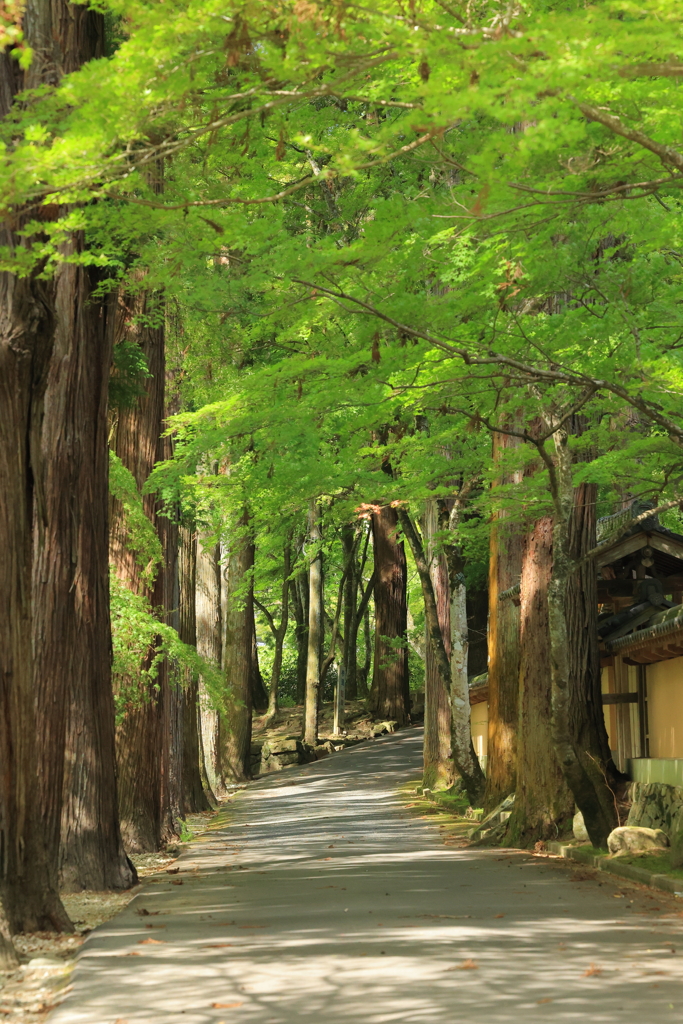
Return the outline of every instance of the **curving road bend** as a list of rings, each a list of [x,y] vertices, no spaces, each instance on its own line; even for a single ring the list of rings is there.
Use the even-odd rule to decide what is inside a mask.
[[[683,902],[633,887],[593,880],[547,860],[512,851],[457,848],[443,844],[436,826],[405,811],[395,791],[420,772],[422,730],[411,729],[348,749],[324,761],[290,769],[254,782],[229,807],[229,812],[179,859],[180,873],[147,882],[125,911],[87,938],[76,968],[72,993],[49,1017],[50,1024],[399,1024],[505,1024],[589,1022],[597,1024],[680,1024],[683,1008]]]

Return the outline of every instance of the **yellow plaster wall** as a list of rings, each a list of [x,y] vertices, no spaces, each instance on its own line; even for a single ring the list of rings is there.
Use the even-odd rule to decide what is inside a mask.
[[[603,711],[610,749],[616,749],[616,718],[614,705],[603,705]],[[602,693],[611,693],[615,691],[614,678],[614,670],[612,666],[606,666],[601,669],[601,687]]]
[[[471,707],[471,729],[474,748],[478,757],[481,758],[487,755],[488,723],[488,704],[485,700],[476,704]]]
[[[649,739],[650,747],[649,752],[651,758],[683,758],[683,657],[647,665],[647,686]]]

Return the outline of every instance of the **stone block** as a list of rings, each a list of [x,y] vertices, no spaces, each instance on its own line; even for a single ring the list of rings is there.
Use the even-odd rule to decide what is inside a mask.
[[[611,854],[615,856],[627,854],[640,854],[663,849],[669,846],[668,836],[660,829],[653,829],[645,827],[622,826],[613,830],[608,837],[608,848]]]
[[[573,819],[573,827],[572,829],[574,838],[581,841],[589,841],[589,836],[584,821],[583,815],[581,811],[577,811]]]

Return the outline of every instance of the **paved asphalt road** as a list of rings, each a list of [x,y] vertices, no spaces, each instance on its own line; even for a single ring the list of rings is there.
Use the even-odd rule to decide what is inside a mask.
[[[608,881],[582,880],[582,874],[545,859],[501,850],[461,849],[443,844],[436,825],[401,808],[396,787],[419,774],[422,730],[411,729],[383,739],[359,745],[319,763],[293,768],[254,783],[236,799],[224,826],[207,834],[179,859],[180,873],[147,883],[125,911],[87,938],[75,974],[73,992],[50,1018],[50,1024],[404,1024],[517,1024],[578,1021],[602,1024],[681,1024],[683,1010],[683,901]]]

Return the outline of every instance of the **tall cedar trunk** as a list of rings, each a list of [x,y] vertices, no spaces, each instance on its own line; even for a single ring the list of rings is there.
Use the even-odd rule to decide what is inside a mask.
[[[221,585],[220,545],[202,541],[201,535],[198,540],[196,572],[196,621],[197,651],[206,660],[221,668],[223,660],[223,635]],[[207,783],[212,795],[222,796],[219,730],[219,717],[215,702],[208,691],[205,681],[200,677],[198,684],[199,700],[199,732],[201,748],[200,770],[203,763]]]
[[[407,635],[407,569],[404,545],[397,537],[398,517],[395,509],[389,506],[372,515],[375,575],[374,591],[375,603],[375,650],[373,680],[368,700],[369,709],[375,717],[393,720],[404,726],[409,720],[409,689]],[[384,639],[401,641],[402,646],[395,648]]]
[[[574,491],[574,502],[569,528],[570,556],[580,566],[568,581],[567,616],[569,642],[570,725],[576,749],[582,753],[589,752],[603,768],[611,786],[617,788],[624,783],[612,759],[605,723],[602,701],[600,660],[597,625],[597,573],[593,562],[582,563],[583,556],[596,546],[596,512],[597,484],[582,484]]]
[[[159,849],[168,831],[169,803],[168,777],[170,732],[170,703],[168,697],[168,665],[163,661],[154,683],[140,683],[125,709],[125,716],[117,731],[117,760],[119,779],[119,810],[124,841],[127,849],[134,852],[151,852]],[[112,437],[112,446],[125,466],[131,471],[140,491],[162,451],[159,441],[162,428],[165,382],[163,328],[149,326],[145,318],[158,312],[151,297],[142,291],[136,296],[120,296],[119,319],[121,335],[138,344],[147,361],[150,376],[145,381],[145,391],[132,408],[120,410]],[[167,608],[169,576],[162,565],[151,593],[142,581],[134,555],[126,545],[126,530],[119,503],[114,501],[110,534],[110,557],[118,575],[134,592],[147,594],[153,606]],[[152,494],[143,497],[144,511],[159,531],[164,555],[168,554],[166,519],[157,520],[157,504]]]
[[[157,680],[164,683],[162,690],[161,804],[161,833],[162,845],[179,838],[177,822],[182,815],[182,690],[177,666],[164,660]],[[157,510],[157,528],[162,544],[163,556],[153,596],[153,606],[161,609],[164,622],[179,631],[178,540],[178,524],[170,514],[159,514],[162,510],[161,504]],[[171,437],[160,437],[156,458],[157,462],[169,460],[173,455]]]
[[[297,684],[296,699],[297,705],[303,706],[305,702],[308,646],[309,592],[309,582],[307,573],[301,573],[294,581],[292,593],[295,622],[295,637],[297,648],[296,678]]]
[[[438,667],[432,645],[427,637],[425,648],[425,705],[424,728],[423,785],[430,789],[442,789],[450,787],[454,782],[451,736],[451,710],[449,690]],[[429,499],[426,504],[423,534],[436,603],[438,619],[447,655],[450,659],[451,653],[450,593],[447,559],[444,552],[435,550],[434,538],[439,528],[437,503],[435,499]]]
[[[228,588],[226,604],[225,643],[224,659],[226,692],[225,700],[226,710],[220,733],[222,777],[225,782],[244,782],[250,777],[251,766],[252,690],[253,598],[253,583],[248,578],[253,567],[254,555],[253,542],[244,534],[248,520],[245,512],[239,524],[240,531],[230,544],[228,559]]]
[[[200,761],[201,751],[199,737],[199,682],[197,674],[190,669],[186,669],[182,689],[183,712],[182,717],[182,807],[184,813],[196,813],[211,809],[211,804],[202,784]],[[179,635],[182,642],[197,647],[196,610],[195,599],[197,551],[197,536],[193,527],[181,526],[179,533]]]
[[[359,574],[359,568],[355,554],[356,540],[352,526],[347,524],[342,527],[341,537],[344,554],[344,564],[349,566],[344,586],[343,625],[343,649],[342,660],[345,670],[345,695],[347,700],[355,700],[357,696],[357,640],[358,628],[357,605]]]
[[[82,268],[70,267],[59,274],[58,291],[65,285],[66,294],[57,307],[60,319],[43,423],[44,493],[51,496],[51,510],[34,565],[34,606],[42,611],[34,617],[36,669],[45,679],[60,663],[60,650],[70,651],[66,729],[66,751],[61,822],[60,872],[62,887],[65,891],[126,889],[137,881],[136,873],[125,854],[118,819],[109,608],[107,396],[113,312],[88,301],[93,285]],[[94,346],[107,353],[103,364],[91,352]],[[72,406],[64,400],[65,388],[76,398]],[[65,410],[69,409],[71,422],[65,425]]]
[[[544,517],[536,522],[527,537],[523,552],[521,579],[520,606],[519,726],[517,744],[516,799],[506,839],[516,845],[531,846],[538,840],[554,839],[566,826],[573,807],[573,800],[553,751],[550,718],[551,709],[550,644],[547,598],[553,559],[553,525],[551,517]]]
[[[506,521],[505,512],[494,512],[490,536],[488,645],[488,706],[489,710],[487,772],[484,806],[486,811],[492,810],[507,796],[515,791],[516,781],[519,676],[520,670],[520,616],[518,599],[499,600],[500,594],[519,583],[522,566],[524,535],[522,530]],[[500,434],[493,434],[493,465],[499,464],[506,448],[517,447],[522,443],[519,439]],[[505,476],[497,482],[512,484],[512,478]]]
[[[103,384],[108,378],[109,352],[104,311],[91,299],[94,280],[91,270],[64,265],[49,283],[34,274],[20,280],[8,273],[0,278],[0,494],[0,531],[9,556],[0,569],[0,604],[3,610],[0,646],[0,772],[5,781],[0,791],[0,891],[11,931],[72,927],[57,894],[66,730],[69,698],[91,700],[87,713],[92,735],[102,734],[104,746],[96,752],[107,769],[107,730],[114,727],[94,685],[93,672],[105,671],[97,683],[106,690],[108,669],[107,611],[102,624],[96,620],[107,598],[106,565],[101,562],[101,535],[106,526],[107,463],[96,447],[102,444]],[[59,1],[37,0],[25,9],[22,27],[33,56],[30,68],[23,73],[6,51],[0,57],[0,117],[8,114],[15,94],[23,88],[56,85],[61,77],[102,52],[104,22],[101,15]],[[119,884],[125,883],[115,822],[108,813],[114,787],[109,777],[110,793],[87,794],[86,805],[92,809],[101,800],[106,822],[103,852],[107,858],[106,872]],[[72,458],[67,477],[57,479],[52,461],[68,449]],[[20,250],[25,243],[6,226],[0,241],[11,250]],[[75,234],[65,246],[65,254],[82,249],[83,239]],[[58,614],[65,629],[59,645],[54,630]],[[87,788],[96,787],[101,777],[92,771]],[[72,639],[81,626],[78,652]],[[29,653],[37,640],[37,664]],[[51,547],[50,564],[40,546]],[[14,231],[23,224],[19,214]]]
[[[408,510],[401,508],[398,514],[404,534],[409,542],[420,580],[424,604],[427,640],[432,648],[436,664],[446,687],[451,695],[452,737],[454,766],[461,779],[472,806],[480,806],[485,784],[485,779],[474,749],[469,728],[470,716],[466,670],[467,625],[465,588],[460,567],[460,555],[455,545],[449,545],[447,556],[449,563],[449,581],[451,592],[451,633],[452,659],[448,657],[438,616],[436,599],[422,540]]]
[[[572,557],[572,547],[585,544],[593,531],[587,518],[581,527],[576,516],[587,517],[592,513],[577,508],[577,495],[572,486],[572,462],[565,431],[558,431],[554,436],[556,455],[554,496],[556,509],[553,543],[553,570],[548,593],[551,652],[552,694],[552,731],[554,747],[565,778],[582,813],[591,842],[597,847],[606,847],[608,834],[618,825],[617,798],[610,772],[613,768],[610,761],[602,761],[604,748],[599,733],[583,726],[587,717],[597,726],[594,711],[588,708],[589,697],[596,698],[595,682],[583,677],[588,665],[570,651],[571,644],[580,643],[574,631],[585,628],[586,613],[582,611],[584,598],[575,596],[583,581],[574,579],[577,569]],[[593,749],[583,747],[582,739],[596,744]],[[584,581],[594,592],[584,575]]]
[[[306,683],[304,717],[304,741],[312,746],[318,743],[318,724],[320,693],[321,652],[324,632],[323,619],[323,579],[320,520],[316,502],[311,502],[309,511],[308,536],[312,556],[309,567],[307,660],[306,665]]]
[[[36,769],[36,738],[37,724],[32,657],[33,629],[32,586],[34,487],[41,474],[32,468],[40,449],[40,426],[54,331],[51,310],[51,284],[3,273],[0,278],[0,492],[0,531],[5,551],[0,563],[0,771],[3,782],[0,791],[0,894],[11,932],[68,929],[70,923],[57,893],[58,850],[53,837],[43,831],[43,813]],[[63,732],[55,770],[61,784],[64,749]],[[3,229],[1,240],[7,246],[15,243],[9,232]],[[61,695],[60,708],[66,704],[66,694]]]

